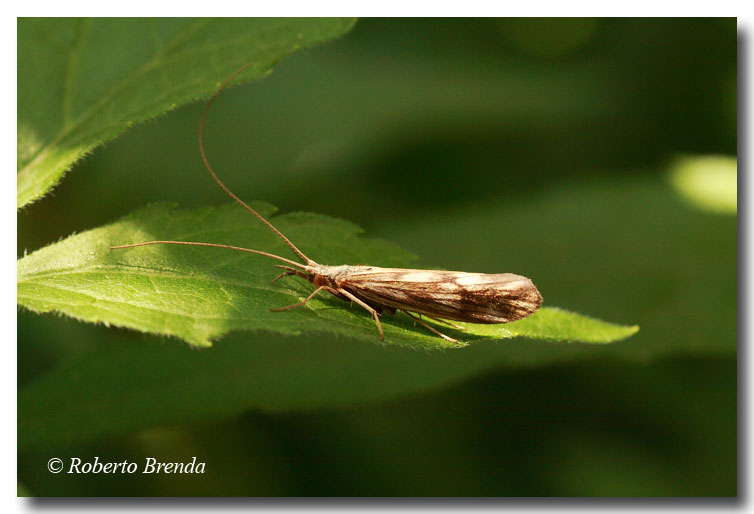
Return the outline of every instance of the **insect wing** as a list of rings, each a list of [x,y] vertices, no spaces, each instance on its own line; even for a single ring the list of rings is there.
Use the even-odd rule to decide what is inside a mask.
[[[488,274],[431,270],[417,270],[369,267],[354,268],[342,280],[340,285],[365,300],[391,307],[445,319],[478,323],[506,323],[530,316],[542,305],[542,298],[538,290],[528,278],[510,273],[498,274]]]

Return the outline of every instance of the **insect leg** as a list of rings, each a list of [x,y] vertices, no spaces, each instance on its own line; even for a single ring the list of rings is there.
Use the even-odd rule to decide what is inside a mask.
[[[438,322],[442,323],[458,330],[466,330],[466,327],[461,326],[442,319],[432,317],[425,314],[428,318]]]
[[[288,266],[279,265],[275,265],[275,267],[286,270],[285,272],[279,275],[274,279],[273,279],[271,283],[274,283],[280,279],[284,277],[289,276],[296,275],[309,280],[309,276],[305,274],[300,271],[295,269]]]
[[[290,271],[289,271],[287,272],[281,273],[281,274],[274,278],[271,282],[271,284],[274,283],[280,279],[287,276],[295,275],[296,274]]]
[[[330,289],[326,286],[321,286],[316,289],[304,300],[295,304],[279,308],[270,308],[270,312],[278,312],[287,310],[306,305],[318,292],[324,289]]]
[[[358,304],[368,311],[372,316],[376,323],[379,332],[379,336],[382,341],[384,338],[384,334],[381,323],[379,319],[377,310],[370,306],[366,303],[355,296],[351,293],[344,289],[337,289],[337,292],[345,296],[352,301]]]
[[[407,311],[403,311],[408,315],[413,318],[417,321],[422,325],[434,333],[446,340],[457,344],[458,340],[452,338],[440,332],[425,322],[417,316]]]

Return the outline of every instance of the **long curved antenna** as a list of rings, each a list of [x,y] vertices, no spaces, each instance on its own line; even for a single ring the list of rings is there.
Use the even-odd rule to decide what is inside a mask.
[[[228,77],[217,90],[207,103],[202,115],[198,131],[198,142],[202,160],[206,168],[216,183],[234,200],[255,216],[279,237],[303,260],[309,265],[316,265],[317,263],[308,257],[302,252],[285,236],[268,221],[226,187],[213,170],[206,156],[203,141],[203,131],[207,115],[215,99],[237,75],[252,65],[254,63],[247,63]]]
[[[304,270],[308,267],[299,263],[276,255],[261,251],[227,245],[210,243],[196,242],[170,241],[150,241],[148,242],[138,243],[114,246],[111,246],[110,249],[119,249],[136,247],[157,244],[169,244],[180,245],[201,246],[212,247],[235,250],[248,252],[276,259]]]

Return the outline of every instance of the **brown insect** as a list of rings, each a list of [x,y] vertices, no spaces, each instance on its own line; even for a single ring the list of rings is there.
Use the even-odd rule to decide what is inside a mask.
[[[358,304],[368,312],[376,323],[380,339],[385,339],[380,317],[384,313],[394,314],[398,308],[432,332],[451,342],[456,340],[440,332],[422,320],[421,315],[459,329],[465,328],[445,320],[490,324],[506,323],[528,317],[538,310],[542,303],[542,296],[529,278],[509,273],[492,274],[343,265],[339,266],[322,265],[309,258],[268,221],[228,189],[213,171],[206,156],[203,143],[203,131],[207,115],[215,99],[233,78],[251,65],[250,63],[237,70],[220,86],[208,102],[201,117],[198,133],[199,148],[204,165],[214,180],[230,197],[255,216],[288,245],[304,264],[262,251],[213,243],[176,241],[153,241],[115,246],[110,249],[122,249],[157,244],[204,246],[243,251],[276,259],[287,264],[274,266],[285,270],[271,282],[287,276],[296,276],[306,279],[317,288],[302,301],[285,307],[269,309],[273,311],[282,311],[304,306],[318,293],[324,290],[342,299]]]

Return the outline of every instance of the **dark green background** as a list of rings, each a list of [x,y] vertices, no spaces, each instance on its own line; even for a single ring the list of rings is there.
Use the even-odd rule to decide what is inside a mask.
[[[334,409],[279,413],[250,411],[231,419],[201,419],[190,425],[156,427],[104,440],[35,449],[19,455],[19,481],[31,495],[525,495],[590,495],[731,496],[737,492],[736,385],[736,216],[702,212],[671,189],[666,173],[677,155],[736,154],[736,23],[734,19],[488,20],[365,20],[343,39],[289,57],[263,82],[231,89],[218,100],[207,127],[207,150],[222,178],[242,198],[266,200],[285,210],[306,210],[349,219],[365,228],[367,235],[388,239],[419,255],[419,265],[487,272],[513,271],[533,277],[548,303],[618,323],[641,325],[640,334],[607,348],[578,352],[578,358],[493,368],[442,388]],[[203,105],[195,103],[129,131],[78,164],[50,196],[20,212],[18,252],[34,250],[71,233],[102,225],[152,201],[175,201],[186,207],[225,202],[202,169],[194,137]],[[144,358],[162,355],[168,367],[172,351],[196,352],[183,343],[21,311],[18,318],[19,390],[61,367],[107,347],[150,347]],[[140,462],[150,455],[166,461],[205,460],[208,472],[195,476],[68,476],[47,473],[48,458],[95,457]],[[206,352],[234,352],[262,337],[267,344],[325,345],[320,338],[296,338],[244,333],[226,337]],[[368,345],[341,339],[336,345]]]

